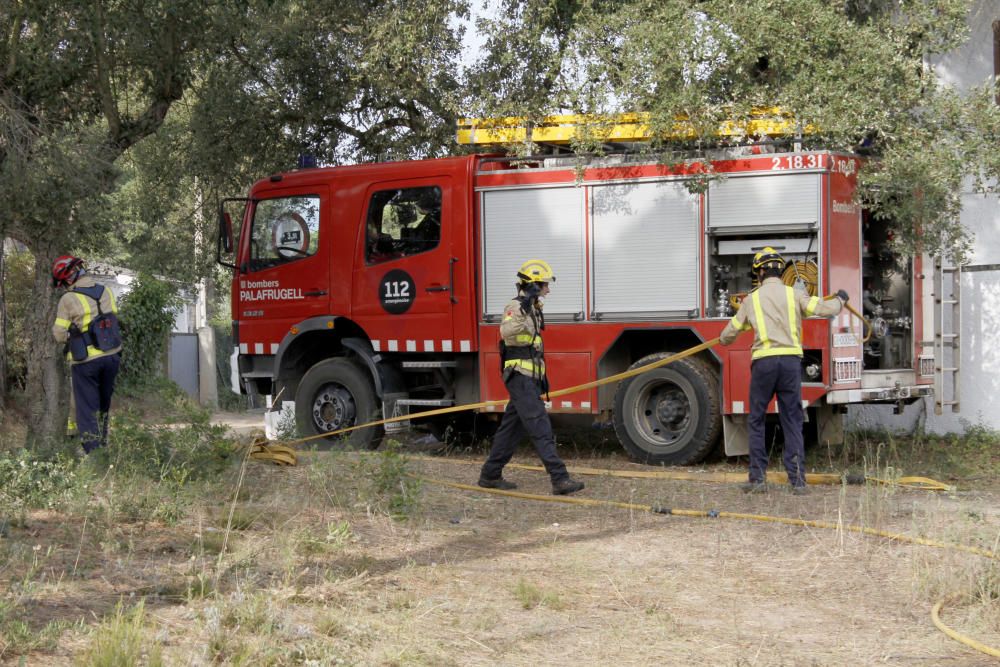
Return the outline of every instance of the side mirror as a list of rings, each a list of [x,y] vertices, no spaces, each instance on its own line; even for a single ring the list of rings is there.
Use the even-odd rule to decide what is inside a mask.
[[[234,269],[236,268],[235,263],[234,251],[235,245],[232,220],[230,215],[225,209],[225,199],[219,205],[218,226],[217,251],[217,263],[223,266]]]
[[[246,198],[226,198],[219,201],[218,216],[217,262],[221,265],[235,270],[237,258],[241,224],[247,212],[247,207],[254,200]],[[233,206],[226,206],[231,203],[240,205],[235,210],[238,217],[234,220],[229,212]]]
[[[232,222],[230,214],[223,210],[220,215],[219,224],[219,236],[223,252],[228,253],[232,253],[234,248],[234,244]]]

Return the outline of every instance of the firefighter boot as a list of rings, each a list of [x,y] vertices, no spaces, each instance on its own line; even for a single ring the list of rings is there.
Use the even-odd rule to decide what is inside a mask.
[[[488,479],[481,476],[477,483],[479,487],[506,490],[512,490],[517,488],[517,484],[507,480],[502,477],[495,479]]]
[[[584,482],[574,480],[569,477],[557,481],[553,481],[552,487],[553,489],[553,495],[569,495],[585,488]]]

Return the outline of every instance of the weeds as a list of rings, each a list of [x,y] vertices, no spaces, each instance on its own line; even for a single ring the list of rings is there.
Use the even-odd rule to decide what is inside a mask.
[[[89,667],[122,667],[136,665],[145,665],[149,667],[159,667],[163,665],[161,645],[146,638],[144,629],[145,623],[145,603],[141,600],[134,608],[126,611],[120,601],[116,607],[114,614],[94,630],[92,641],[81,662]]]
[[[305,557],[320,556],[330,554],[336,552],[343,546],[343,542],[338,539],[331,540],[329,534],[324,538],[314,536],[312,532],[307,529],[303,529],[297,536],[297,553]]]
[[[274,439],[280,442],[295,440],[301,436],[297,425],[294,411],[282,409],[279,413],[278,419],[275,428]]]
[[[883,467],[891,467],[901,474],[967,478],[986,477],[996,479],[1000,474],[1000,432],[987,426],[962,421],[964,433],[937,435],[920,430],[913,434],[900,433],[887,430],[859,429],[846,432],[844,444],[813,448],[806,454],[812,465],[857,472],[865,468],[866,463],[878,459]]]
[[[217,556],[229,547],[225,532],[219,529],[207,527],[204,527],[194,534],[194,538],[191,545],[191,552],[193,556]],[[229,541],[233,541],[230,536]]]
[[[556,610],[563,609],[565,606],[558,594],[545,591],[523,579],[519,579],[514,591],[515,596],[524,609],[532,609],[541,606]]]
[[[235,457],[233,443],[226,438],[226,427],[209,424],[208,414],[204,413],[187,425],[175,427],[165,426],[151,426],[145,423],[133,412],[113,419],[108,446],[100,449],[90,455],[95,464],[109,469],[113,466],[119,475],[134,476],[161,481],[169,481],[182,486],[185,482],[216,477]]]
[[[43,508],[52,509],[59,507],[72,498],[79,482],[79,477],[75,460],[61,456],[54,460],[46,460],[33,451],[22,449],[15,452],[6,452],[0,455],[0,507],[13,514],[22,513],[29,509]]]
[[[368,505],[397,519],[405,519],[413,515],[419,506],[421,482],[408,474],[406,457],[400,453],[399,444],[395,441],[390,441],[374,454],[363,454],[359,461],[361,475],[368,481],[365,499]]]
[[[37,588],[44,580],[43,569],[52,552],[51,547],[43,552],[40,544],[30,549],[30,562],[24,574],[16,581],[12,583],[7,594],[0,601],[0,660],[6,655],[23,655],[32,651],[54,648],[59,638],[71,624],[63,621],[51,621],[36,631],[24,619],[25,606],[34,599]],[[8,547],[5,560],[8,566],[20,561],[28,560],[29,554],[26,548],[16,549],[12,552]]]

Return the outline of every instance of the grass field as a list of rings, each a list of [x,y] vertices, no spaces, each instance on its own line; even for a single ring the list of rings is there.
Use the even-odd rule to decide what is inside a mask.
[[[405,439],[375,452],[309,452],[296,467],[281,468],[231,455],[231,436],[201,417],[184,426],[158,427],[127,415],[118,423],[110,451],[82,462],[62,455],[30,456],[8,450],[0,460],[6,519],[0,546],[0,663],[36,665],[524,665],[603,664],[752,665],[980,665],[994,660],[943,635],[930,622],[931,605],[946,596],[945,622],[988,645],[1000,646],[1000,573],[994,561],[962,552],[902,544],[849,532],[732,519],[688,518],[606,507],[582,507],[493,496],[439,486],[428,479],[474,483],[483,449],[461,449],[430,458],[412,456]],[[803,498],[776,487],[767,495],[744,496],[732,484],[590,476],[580,497],[673,507],[815,519],[994,549],[1000,533],[1000,489],[995,472],[995,434],[981,429],[962,439],[855,434],[846,448],[811,452],[812,472],[850,469],[888,477],[930,473],[956,486],[949,494],[870,485],[815,487]],[[604,435],[561,435],[561,449],[570,465],[638,471]],[[540,472],[512,469],[507,474],[526,492],[548,494],[548,482]],[[743,471],[743,463],[718,459],[699,470]],[[538,459],[525,447],[514,462],[534,464]]]

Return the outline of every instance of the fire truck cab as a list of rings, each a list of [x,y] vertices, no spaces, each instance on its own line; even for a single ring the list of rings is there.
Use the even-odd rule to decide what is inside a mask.
[[[843,438],[842,415],[848,404],[891,403],[900,406],[934,394],[936,364],[929,260],[892,255],[887,227],[854,202],[860,157],[824,151],[758,153],[720,152],[714,159],[670,165],[636,156],[514,158],[486,155],[301,170],[277,174],[254,183],[247,198],[223,200],[220,218],[220,261],[232,268],[232,322],[240,392],[262,398],[274,411],[293,402],[298,430],[307,436],[406,413],[418,423],[421,410],[507,398],[499,370],[498,329],[504,305],[515,295],[515,272],[527,258],[549,261],[557,278],[545,303],[546,364],[553,390],[582,384],[644,364],[717,337],[752,284],[749,267],[756,250],[771,245],[788,260],[785,282],[824,296],[843,288],[871,322],[871,334],[846,310],[833,320],[810,319],[803,322],[803,398],[813,439],[837,443]],[[618,383],[582,390],[551,401],[550,412],[586,414],[612,426],[633,459],[658,464],[690,464],[701,460],[722,440],[729,455],[746,453],[751,333],[725,348],[721,346]],[[377,447],[382,427],[351,431],[347,445]],[[478,423],[496,421],[503,408],[483,408],[476,417]]]

